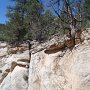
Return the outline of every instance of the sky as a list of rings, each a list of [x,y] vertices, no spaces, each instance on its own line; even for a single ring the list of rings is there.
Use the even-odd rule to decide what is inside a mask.
[[[9,0],[0,0],[0,23],[5,24],[6,22],[7,20],[8,22],[8,18],[6,16],[7,10],[7,6],[10,5],[14,5],[14,3]],[[45,7],[48,0],[41,0],[45,5]]]
[[[9,1],[11,0],[0,0],[0,23],[5,24],[6,21],[8,21],[8,18],[6,17],[7,9],[8,4],[9,5],[13,5],[15,4]]]

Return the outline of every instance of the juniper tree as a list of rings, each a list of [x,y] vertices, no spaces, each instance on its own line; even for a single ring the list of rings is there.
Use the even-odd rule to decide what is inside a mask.
[[[50,0],[50,5],[56,14],[64,24],[68,24],[67,25],[70,29],[70,34],[74,41],[75,44],[75,34],[78,27],[77,26],[78,21],[79,23],[82,22],[81,17],[82,19],[81,14],[82,13],[81,8],[82,0]],[[62,17],[63,14],[63,19]]]

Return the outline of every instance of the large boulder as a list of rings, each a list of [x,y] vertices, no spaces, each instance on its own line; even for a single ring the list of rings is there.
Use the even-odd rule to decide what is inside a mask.
[[[80,35],[76,35],[78,36],[76,43],[77,41],[77,45],[74,46],[74,48],[69,48],[73,46],[73,43],[71,39],[67,37],[66,41],[65,41],[64,37],[54,36],[53,39],[39,45],[40,44],[35,45],[31,50],[31,60],[29,60],[29,52],[28,50],[24,51],[21,53],[11,54],[1,58],[2,64],[2,66],[0,61],[0,90],[90,90],[90,31],[83,31],[81,35],[81,40],[84,41],[84,42],[80,44],[79,42],[81,42],[79,38]],[[61,41],[60,39],[61,37]]]
[[[67,51],[63,53],[62,51],[56,52],[58,53],[50,54],[45,54],[44,51],[42,51],[38,53],[32,55],[31,60],[29,71],[29,85],[28,90],[90,90],[90,46],[88,45],[79,45],[81,46],[77,46],[71,51],[67,50]]]
[[[3,57],[7,55],[8,54],[7,51],[7,47],[3,48],[0,48],[0,57]]]
[[[27,84],[28,80],[28,70],[26,68],[22,68],[18,66],[16,66],[12,72],[13,73],[9,72],[8,74],[1,84],[0,86],[0,90],[27,90],[28,86],[28,82]]]
[[[28,51],[24,51],[26,52],[20,54],[16,54],[10,55],[7,57],[2,58],[3,63],[4,62],[1,68],[0,67],[1,72],[0,77],[0,90],[27,90],[28,86],[28,70],[30,61],[29,60],[29,56],[28,58],[29,54]]]
[[[1,42],[0,40],[0,48],[4,48],[7,47],[7,43],[5,42]]]

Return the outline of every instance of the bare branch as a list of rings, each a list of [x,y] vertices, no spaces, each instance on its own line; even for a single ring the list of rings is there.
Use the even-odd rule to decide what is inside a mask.
[[[50,6],[52,7],[54,11],[60,19],[62,21],[68,24],[70,23],[68,22],[67,22],[61,18],[60,14],[54,9],[53,5]]]

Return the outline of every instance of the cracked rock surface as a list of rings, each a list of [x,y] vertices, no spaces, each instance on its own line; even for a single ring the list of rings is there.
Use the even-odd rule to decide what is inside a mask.
[[[1,55],[0,60],[0,90],[90,90],[90,43],[89,34],[88,34],[90,31],[86,32],[85,30],[83,35],[82,33],[82,37],[84,41],[80,44],[75,45],[75,47],[71,50],[72,49],[59,50],[56,52],[54,51],[58,49],[57,44],[55,44],[55,49],[54,46],[54,42],[49,43],[49,45],[46,43],[39,45],[32,50],[31,59],[30,61],[29,58],[28,54],[29,54],[28,50],[24,51],[23,53],[19,53],[7,55],[6,53],[6,49],[5,50],[3,49],[7,47],[0,48],[0,54],[2,54],[2,50],[4,52],[5,52],[4,56]],[[49,53],[45,53],[45,50],[49,50]],[[51,45],[53,45],[53,48],[49,47]],[[44,47],[48,47],[48,48],[49,49],[45,49]],[[52,38],[51,42],[53,40]],[[4,45],[3,43],[2,45]],[[55,39],[54,40],[55,42]],[[51,50],[53,51],[50,51]]]

